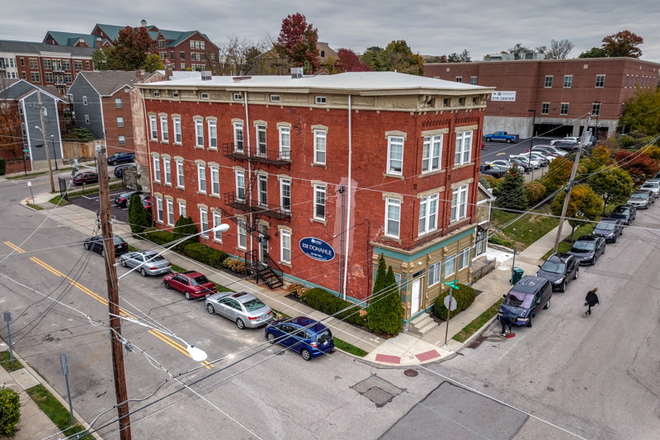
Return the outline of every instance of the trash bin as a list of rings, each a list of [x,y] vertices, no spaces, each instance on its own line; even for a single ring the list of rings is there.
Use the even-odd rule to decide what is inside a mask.
[[[524,273],[523,269],[518,267],[514,267],[512,271],[512,279],[510,280],[512,285],[515,285],[522,277]]]

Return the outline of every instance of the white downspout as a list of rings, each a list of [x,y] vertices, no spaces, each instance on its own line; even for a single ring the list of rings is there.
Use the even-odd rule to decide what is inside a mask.
[[[351,95],[348,95],[348,145],[349,149],[348,160],[348,181],[347,186],[348,200],[348,204],[345,229],[344,233],[346,234],[345,240],[344,259],[344,275],[342,292],[343,290],[343,299],[346,300],[346,294],[348,274],[348,257],[349,241],[351,217],[351,198],[352,168],[352,124]]]

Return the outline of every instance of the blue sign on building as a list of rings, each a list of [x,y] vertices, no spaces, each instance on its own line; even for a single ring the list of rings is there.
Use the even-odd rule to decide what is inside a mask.
[[[329,261],[334,260],[335,252],[331,245],[320,239],[311,237],[306,237],[300,240],[299,245],[300,248],[303,253],[312,258],[319,261]]]

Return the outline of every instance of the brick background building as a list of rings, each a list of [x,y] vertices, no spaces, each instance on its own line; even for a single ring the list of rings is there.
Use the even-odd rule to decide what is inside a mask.
[[[240,258],[259,260],[291,281],[299,281],[356,299],[366,299],[371,292],[376,259],[382,253],[400,281],[406,322],[428,309],[444,287],[443,279],[469,280],[476,223],[479,146],[486,98],[492,89],[388,72],[370,72],[311,77],[214,77],[209,81],[188,79],[136,85],[144,93],[147,118],[147,147],[150,155],[155,220],[160,227],[171,228],[180,215],[190,215],[201,230],[222,222],[230,224],[231,230],[217,237],[210,230],[201,241]],[[332,260],[323,263],[302,252],[300,242],[308,237],[325,241],[337,252]]]
[[[586,123],[587,113],[592,112],[591,128],[598,126],[599,136],[607,136],[614,133],[627,100],[632,97],[637,89],[655,89],[658,84],[660,64],[632,58],[591,58],[586,59],[494,61],[463,63],[442,63],[424,64],[424,76],[459,82],[495,87],[496,91],[489,101],[485,112],[484,131],[489,132],[500,130],[520,134],[522,138],[531,137],[533,133],[538,135],[552,130],[550,136],[581,135]],[[515,92],[515,101],[504,100],[497,101],[499,92]],[[503,95],[501,99],[509,99]]]

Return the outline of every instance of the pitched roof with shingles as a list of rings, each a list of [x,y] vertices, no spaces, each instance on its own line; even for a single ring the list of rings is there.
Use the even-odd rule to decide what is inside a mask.
[[[118,37],[119,31],[120,31],[126,27],[127,26],[121,26],[102,24],[97,23],[95,27],[99,27],[108,37],[111,40],[116,41]]]
[[[136,75],[135,71],[82,71],[78,74],[83,76],[102,96],[109,96],[121,88],[127,85],[132,87],[136,80]]]
[[[23,53],[29,54],[30,53],[38,54],[41,52],[59,52],[69,54],[76,56],[91,57],[91,56],[95,49],[93,47],[61,46],[43,43],[5,40],[0,40],[0,51],[4,52]]]
[[[65,46],[73,46],[79,39],[83,39],[90,47],[95,48],[96,44],[96,39],[101,36],[86,34],[55,31],[48,31],[44,39],[44,43],[49,35],[56,41],[58,45]]]

